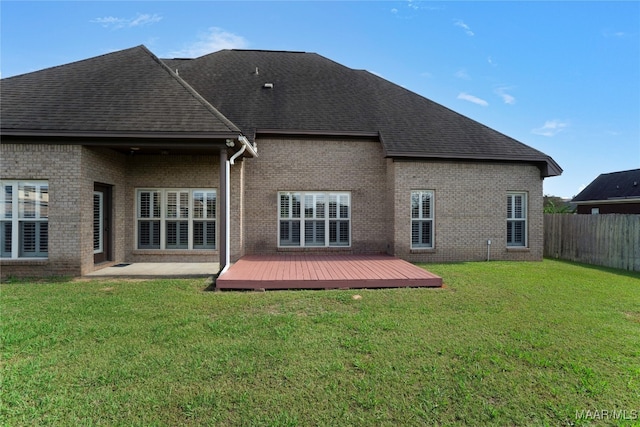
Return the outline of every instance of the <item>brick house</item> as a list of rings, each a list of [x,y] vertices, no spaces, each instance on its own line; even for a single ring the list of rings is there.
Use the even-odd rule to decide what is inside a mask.
[[[640,169],[632,169],[634,170],[620,171],[601,174],[578,194],[571,202],[577,204],[577,214],[640,214]]]
[[[390,254],[413,262],[485,260],[490,239],[492,260],[541,260],[543,247],[542,181],[563,171],[549,156],[416,94],[365,71],[350,69],[316,54],[298,52],[225,50],[194,59],[160,59],[142,46],[2,80],[0,168],[1,275],[82,275],[116,263],[219,261],[223,267],[245,255],[306,252]]]

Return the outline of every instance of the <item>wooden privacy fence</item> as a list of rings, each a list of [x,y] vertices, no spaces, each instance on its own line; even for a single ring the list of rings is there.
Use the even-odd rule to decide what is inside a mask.
[[[635,271],[640,271],[640,215],[624,215],[614,214],[600,215],[544,214],[544,257],[557,258],[585,263]]]

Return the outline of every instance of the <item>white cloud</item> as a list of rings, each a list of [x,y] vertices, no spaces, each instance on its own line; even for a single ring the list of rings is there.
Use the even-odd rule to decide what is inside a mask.
[[[499,66],[498,65],[493,59],[490,55],[487,59],[487,61],[491,66],[495,67]]]
[[[482,99],[464,92],[461,92],[457,97],[457,99],[465,100],[466,101],[485,107],[489,105],[488,102]]]
[[[394,8],[392,8],[391,11],[391,13],[396,14],[398,13],[398,9]]]
[[[106,28],[110,27],[115,28],[123,28],[125,25],[126,19],[122,18],[118,18],[111,16],[106,17],[96,18],[90,21],[90,22],[99,24]]]
[[[625,38],[631,35],[628,32],[620,31],[604,30],[602,33],[603,37],[608,38]]]
[[[418,4],[412,0],[408,0],[407,4],[409,8],[411,8],[415,10],[418,10],[419,8]]]
[[[466,80],[470,80],[471,79],[469,75],[465,69],[460,69],[453,75],[456,77],[460,79]]]
[[[155,14],[139,14],[134,18],[122,18],[110,16],[97,18],[90,21],[90,22],[99,24],[105,28],[110,28],[114,30],[125,28],[131,28],[151,24],[156,23],[162,20],[162,16]]]
[[[470,29],[470,27],[461,20],[456,20],[454,23],[454,25],[461,28],[465,30],[465,33],[469,36],[474,36],[474,32]]]
[[[542,127],[538,128],[532,130],[532,133],[539,135],[550,137],[554,136],[561,132],[568,127],[568,123],[560,120],[554,119],[556,120],[552,120],[546,121]]]
[[[136,18],[129,22],[129,26],[132,27],[145,25],[149,24],[156,23],[162,20],[162,17],[156,14],[151,15],[149,14],[139,14]]]
[[[177,57],[183,57],[192,58],[197,57],[221,50],[226,49],[243,49],[248,47],[250,43],[243,37],[229,32],[221,28],[215,27],[210,27],[206,33],[203,33],[198,36],[199,40],[177,51],[172,51],[168,56]]]
[[[508,93],[506,92],[514,88],[510,87],[498,87],[495,91],[495,92],[498,96],[502,98],[503,102],[506,104],[512,105],[516,103],[516,101],[515,97]]]

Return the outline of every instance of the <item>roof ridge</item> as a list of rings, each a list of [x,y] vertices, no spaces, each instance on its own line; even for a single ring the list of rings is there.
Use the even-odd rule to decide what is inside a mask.
[[[301,51],[285,50],[257,49],[246,49],[236,48],[234,49],[221,49],[224,50],[230,51],[249,52],[263,52],[272,53],[270,52],[279,53],[295,53],[306,54],[311,53],[313,52]]]
[[[640,172],[640,168],[635,168],[633,169],[625,170],[621,171],[617,171],[601,173],[600,175],[608,175],[625,173],[634,172]]]
[[[148,52],[150,51],[143,45],[138,45],[132,47],[116,51],[108,52],[90,57],[69,62],[48,67],[36,70],[18,74],[7,77],[2,78],[1,80],[11,79],[15,77],[18,77],[50,70],[53,70],[72,65],[79,64],[90,61],[116,53],[121,53],[134,50],[136,49],[143,48]]]
[[[192,96],[213,114],[218,119],[224,123],[232,131],[236,131],[242,134],[241,129],[225,116],[210,103],[183,79],[158,57],[154,54],[145,46],[141,45],[140,47],[173,78],[186,89],[188,93]]]

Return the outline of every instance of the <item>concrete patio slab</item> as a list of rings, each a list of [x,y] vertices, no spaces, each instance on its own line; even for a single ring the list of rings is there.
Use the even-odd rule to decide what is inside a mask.
[[[115,266],[108,267],[89,273],[84,277],[93,278],[105,278],[109,277],[128,278],[153,278],[172,277],[176,278],[205,277],[212,276],[218,273],[219,269],[219,263],[133,263],[129,264],[119,264]]]

